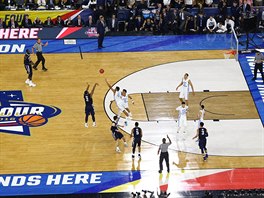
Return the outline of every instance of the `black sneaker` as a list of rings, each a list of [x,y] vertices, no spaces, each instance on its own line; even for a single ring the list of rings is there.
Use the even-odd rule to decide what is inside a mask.
[[[204,155],[203,160],[206,161],[206,156],[205,157]]]
[[[206,160],[208,158],[208,154],[206,154],[205,156]]]
[[[37,67],[33,66],[34,71],[35,70],[38,70]]]
[[[48,69],[44,67],[45,68],[42,68],[43,71],[47,71]]]
[[[253,81],[257,79],[255,78],[254,76],[251,80]]]
[[[132,155],[132,159],[136,158],[134,157],[136,156]]]
[[[157,172],[162,173],[162,171],[160,170]]]

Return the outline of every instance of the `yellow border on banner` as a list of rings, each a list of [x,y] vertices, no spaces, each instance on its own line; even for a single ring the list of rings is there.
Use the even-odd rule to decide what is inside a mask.
[[[20,24],[25,14],[28,14],[30,19],[32,20],[32,22],[37,18],[35,17],[39,17],[43,23],[44,23],[47,18],[47,17],[51,17],[51,19],[55,19],[58,15],[62,15],[61,16],[70,12],[72,12],[72,10],[64,10],[52,11],[49,10],[45,11],[1,11],[0,14],[0,18],[2,18],[7,24],[13,14],[15,16],[15,20]]]

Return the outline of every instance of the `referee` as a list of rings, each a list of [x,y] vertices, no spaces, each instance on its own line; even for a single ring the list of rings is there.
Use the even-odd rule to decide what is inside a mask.
[[[36,71],[37,69],[37,67],[40,62],[42,62],[42,69],[43,71],[47,71],[49,69],[45,68],[45,59],[42,54],[42,48],[43,46],[47,46],[48,44],[48,42],[47,42],[44,44],[42,43],[40,38],[38,38],[37,41],[32,48],[32,54],[34,54],[34,49],[36,50],[37,60],[34,66],[33,67]]]
[[[254,63],[255,61],[254,74],[254,78],[253,76],[252,80],[256,80],[257,74],[257,70],[259,70],[262,77],[263,83],[264,83],[263,68],[264,55],[261,53],[260,52],[256,52],[255,58]]]
[[[167,137],[169,141],[169,143],[166,143],[166,138],[164,138],[162,139],[162,143],[159,147],[158,152],[158,156],[160,153],[159,166],[160,166],[159,173],[162,173],[163,167],[163,160],[165,159],[166,164],[167,168],[167,172],[169,173],[170,172],[169,163],[169,159],[168,148],[171,144],[172,143],[171,140],[167,134]]]

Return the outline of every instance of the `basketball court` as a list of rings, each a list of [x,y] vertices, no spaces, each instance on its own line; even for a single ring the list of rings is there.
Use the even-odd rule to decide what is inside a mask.
[[[1,124],[0,143],[0,188],[3,195],[18,195],[116,192],[139,192],[143,190],[156,191],[165,190],[180,198],[180,192],[187,191],[264,188],[263,176],[264,172],[264,131],[261,119],[263,102],[258,95],[254,96],[252,89],[253,84],[248,80],[251,76],[243,70],[241,64],[231,55],[230,59],[224,59],[224,49],[213,48],[210,43],[208,49],[197,50],[185,49],[187,40],[183,39],[177,42],[179,49],[171,49],[169,42],[166,46],[164,41],[159,41],[160,47],[155,49],[155,41],[147,43],[143,52],[141,45],[131,45],[132,50],[119,52],[119,46],[127,42],[117,44],[106,39],[106,51],[99,52],[89,51],[94,49],[83,45],[83,60],[78,53],[55,53],[47,46],[48,53],[44,54],[48,71],[44,72],[40,70],[34,71],[33,80],[38,86],[29,88],[25,83],[26,75],[23,65],[23,54],[0,55]],[[135,101],[134,106],[129,100],[129,106],[134,118],[121,129],[130,147],[120,146],[121,153],[116,153],[115,144],[110,129],[112,118],[118,112],[113,101],[113,94],[106,84],[105,79],[115,86],[126,89]],[[195,88],[195,95],[190,94],[187,133],[177,133],[177,113],[175,108],[180,105],[176,88],[187,71]],[[196,118],[201,104],[206,107],[205,126],[209,131],[208,146],[209,159],[204,163],[196,141],[192,139],[196,132]],[[84,108],[83,93],[88,83],[92,85],[98,83],[93,97],[97,127],[92,127],[92,122],[89,116],[89,128],[84,128]],[[171,173],[158,174],[159,157],[156,152],[161,141],[168,134],[173,142],[169,149]],[[23,114],[9,114],[9,110],[16,107],[31,108],[24,114],[35,114],[29,112],[33,108],[35,112],[40,112],[43,107],[44,120],[35,119],[30,122],[24,118],[22,130],[14,132],[16,128],[7,128],[6,123],[19,120]],[[130,132],[137,121],[143,131],[142,158],[132,160]],[[219,38],[214,38],[215,44],[220,43],[223,36],[219,34]],[[188,45],[194,44],[193,40],[188,40]],[[99,69],[104,69],[104,74],[99,73]],[[121,117],[120,123],[124,123],[125,119]],[[198,41],[197,47],[204,45]],[[110,52],[111,47],[117,49]]]

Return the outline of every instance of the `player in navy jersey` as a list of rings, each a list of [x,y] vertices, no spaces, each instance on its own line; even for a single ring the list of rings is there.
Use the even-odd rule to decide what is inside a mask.
[[[201,152],[203,156],[203,160],[206,161],[208,157],[206,145],[207,141],[208,133],[206,128],[204,128],[204,123],[202,122],[200,122],[200,126],[197,130],[197,134],[192,138],[194,139],[198,137],[199,145],[200,150],[201,148]]]
[[[90,85],[87,83],[88,84],[86,90],[84,92],[85,109],[85,125],[86,129],[88,126],[88,116],[91,115],[92,117],[93,125],[91,126],[96,127],[95,117],[95,113],[93,105],[93,97],[92,99],[96,86],[98,86],[98,83],[95,83],[93,87],[91,92],[89,94],[89,89]]]
[[[114,121],[112,121],[111,132],[112,130],[112,135],[114,139],[116,142],[116,152],[121,152],[120,148],[119,147],[119,140],[121,140],[121,138],[124,142],[125,147],[129,146],[128,145],[125,139],[125,138],[121,132],[119,131],[118,126],[119,126],[118,124],[119,118],[116,116],[113,117]]]
[[[135,126],[131,131],[130,137],[133,137],[132,150],[132,157],[134,160],[135,154],[134,156],[136,148],[138,145],[138,157],[141,158],[140,151],[141,153],[141,144],[142,134],[142,130],[139,126],[139,123],[137,122],[136,121]]]
[[[31,87],[35,87],[37,85],[32,82],[33,71],[32,70],[32,65],[34,64],[31,59],[30,54],[30,50],[28,49],[27,48],[26,53],[24,56],[24,66],[27,72],[28,76],[27,80],[24,82],[27,84]]]

